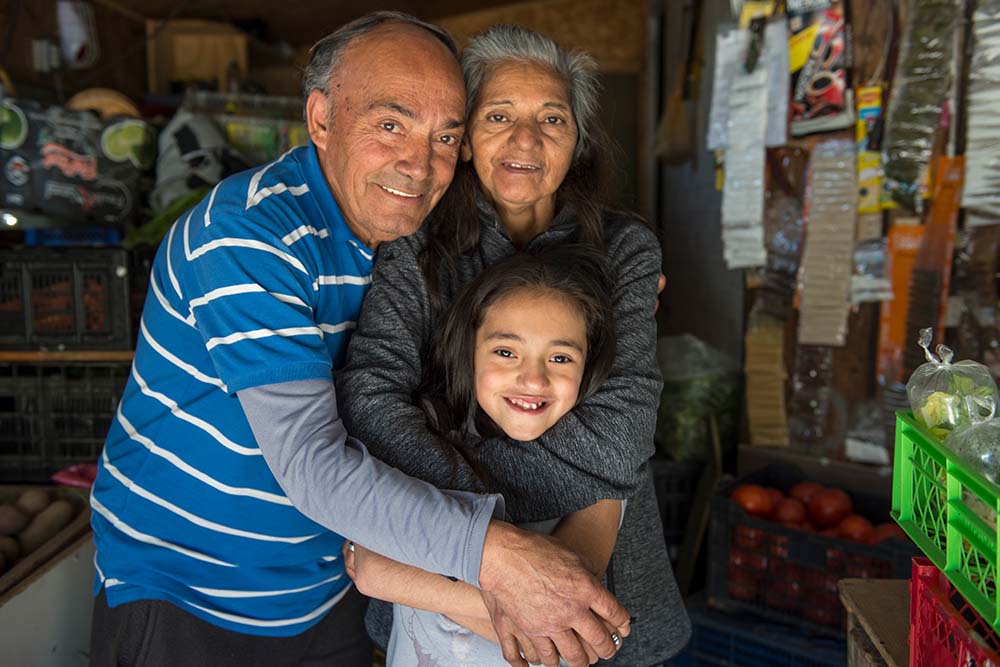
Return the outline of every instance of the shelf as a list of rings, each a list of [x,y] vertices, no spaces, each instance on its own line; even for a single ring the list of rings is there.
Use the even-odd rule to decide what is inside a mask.
[[[0,363],[32,363],[75,362],[131,362],[134,356],[134,350],[77,350],[55,351],[17,350],[0,350]]]

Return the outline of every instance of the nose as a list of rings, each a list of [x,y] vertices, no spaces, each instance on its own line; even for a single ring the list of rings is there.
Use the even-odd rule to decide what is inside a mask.
[[[543,359],[538,361],[527,361],[521,367],[518,380],[521,386],[528,390],[537,391],[546,388],[549,384],[549,380],[545,362]]]
[[[432,152],[429,140],[423,138],[415,137],[406,143],[402,149],[396,164],[396,168],[398,172],[417,182],[425,181],[431,173],[432,169],[431,161],[432,157]]]
[[[539,127],[533,118],[518,120],[512,131],[511,142],[520,148],[527,149],[531,149],[536,147],[541,143]]]

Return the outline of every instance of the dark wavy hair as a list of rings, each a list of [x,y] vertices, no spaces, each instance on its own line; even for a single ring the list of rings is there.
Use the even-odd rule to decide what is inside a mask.
[[[446,313],[433,341],[431,349],[432,360],[425,373],[418,398],[428,412],[428,421],[432,429],[445,436],[466,435],[468,420],[476,414],[474,367],[476,335],[489,307],[508,294],[523,289],[554,293],[570,302],[580,309],[587,326],[587,351],[577,404],[592,395],[608,376],[615,356],[616,346],[615,324],[611,293],[611,284],[603,254],[591,246],[579,244],[564,244],[529,252],[517,253],[487,268],[462,290]],[[495,432],[482,435],[501,435],[493,425]]]
[[[597,117],[599,87],[596,62],[589,55],[564,50],[548,37],[519,27],[502,25],[493,27],[474,37],[463,51],[461,62],[468,93],[467,108],[470,113],[479,103],[482,86],[498,65],[510,62],[528,62],[546,68],[566,82],[578,132],[578,138],[570,168],[556,194],[558,210],[571,205],[578,228],[574,241],[604,250],[603,213],[608,201],[612,177],[611,144]],[[479,242],[480,220],[479,203],[483,197],[478,177],[471,163],[459,160],[452,183],[428,220],[426,227],[426,244],[420,258],[421,268],[425,276],[433,312],[440,314],[445,308],[442,276],[454,276],[457,257],[474,251]]]

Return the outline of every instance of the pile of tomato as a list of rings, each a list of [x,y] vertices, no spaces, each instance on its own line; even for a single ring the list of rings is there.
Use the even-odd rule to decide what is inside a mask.
[[[867,544],[876,544],[886,539],[906,537],[904,533],[897,524],[890,522],[873,525],[868,519],[854,512],[854,504],[851,496],[841,489],[826,486],[814,481],[802,481],[791,487],[786,496],[780,489],[752,484],[745,484],[735,487],[730,496],[748,514],[773,521],[784,526]]]
[[[904,532],[894,523],[884,523],[874,526],[869,519],[856,513],[852,497],[842,490],[811,481],[805,481],[794,485],[785,493],[776,488],[752,484],[739,485],[729,495],[748,515],[768,520],[780,526],[834,538],[823,544],[805,544],[808,565],[798,562],[798,556],[789,557],[789,552],[797,548],[795,536],[782,529],[773,531],[739,523],[732,527],[727,566],[726,589],[729,599],[779,611],[784,615],[828,627],[842,628],[844,620],[843,609],[838,596],[838,580],[845,577],[880,578],[893,576],[893,561],[866,547],[847,546],[841,540],[872,546],[890,538],[905,538]]]

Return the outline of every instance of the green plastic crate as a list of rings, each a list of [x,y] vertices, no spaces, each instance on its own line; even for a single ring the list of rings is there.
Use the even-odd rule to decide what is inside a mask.
[[[913,418],[912,412],[897,412],[893,484],[892,516],[925,554],[944,574],[991,627],[1000,630],[1000,600],[997,593],[997,568],[1000,561],[1000,525],[997,518],[1000,514],[1000,487],[981,476]]]

